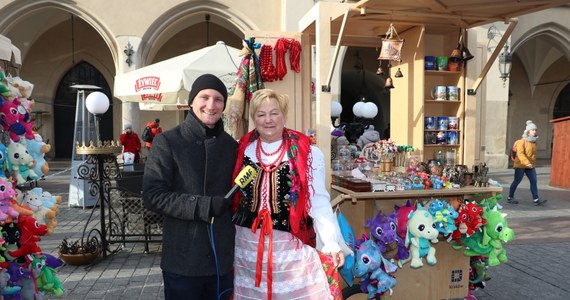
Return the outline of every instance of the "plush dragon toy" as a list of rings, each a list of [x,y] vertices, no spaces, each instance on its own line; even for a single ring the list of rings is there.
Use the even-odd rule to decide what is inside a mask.
[[[435,256],[436,250],[430,243],[437,243],[439,232],[436,228],[433,217],[428,211],[424,209],[422,205],[418,203],[416,211],[410,213],[407,228],[407,236],[405,241],[405,245],[410,247],[410,258],[407,260],[403,260],[397,261],[400,267],[411,259],[410,267],[415,269],[423,266],[422,258],[425,256],[426,260],[429,265],[435,265],[437,261]]]
[[[495,266],[505,262],[508,260],[503,244],[512,241],[516,235],[510,227],[509,229],[506,218],[506,214],[501,212],[496,205],[491,209],[487,208],[484,210],[483,217],[486,221],[486,224],[482,227],[482,231],[477,232],[470,237],[462,237],[461,241],[466,248],[463,253],[468,256],[483,256],[488,257],[489,266]]]
[[[380,212],[379,212],[376,217],[367,221],[365,225],[366,227],[370,228],[370,233],[372,240],[376,243],[384,258],[389,259],[397,258],[398,259],[406,259],[409,257],[409,253],[407,249],[404,245],[404,241],[397,233],[397,223],[396,218],[397,214],[394,212],[390,215],[386,215]]]
[[[398,267],[383,257],[376,243],[365,235],[363,235],[363,240],[360,240],[356,251],[356,262],[353,268],[354,276],[361,278],[361,290],[364,292],[368,292],[368,299],[373,299],[376,295],[381,294],[389,290],[392,296],[392,288],[396,283],[396,279],[388,274],[396,271]]]

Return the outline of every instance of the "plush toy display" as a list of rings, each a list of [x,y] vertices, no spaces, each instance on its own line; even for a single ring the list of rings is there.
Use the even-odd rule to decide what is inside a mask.
[[[354,275],[361,278],[361,290],[368,293],[368,299],[373,299],[376,295],[381,294],[388,290],[390,291],[390,295],[392,295],[392,287],[396,285],[396,279],[388,274],[396,271],[398,267],[383,257],[378,247],[375,242],[369,239],[364,234],[363,239],[357,246],[356,257],[356,262],[353,269]]]
[[[389,216],[386,215],[379,212],[376,217],[366,222],[365,226],[370,229],[370,233],[372,240],[376,243],[384,258],[389,259],[397,258],[398,259],[407,259],[409,256],[407,249],[404,245],[403,239],[398,236],[397,231],[396,218],[397,214],[394,212]]]
[[[8,155],[7,149],[5,145],[1,143],[0,144],[0,178],[2,178],[6,179],[7,177],[5,172],[4,167],[6,163],[6,159]]]
[[[450,235],[454,231],[457,229],[454,221],[458,218],[458,214],[456,210],[446,201],[438,199],[434,199],[429,205],[428,210],[433,217],[435,225],[439,232],[446,236]]]
[[[465,247],[464,254],[468,256],[483,256],[488,257],[488,262],[490,266],[495,266],[505,262],[508,260],[503,244],[513,240],[515,235],[513,230],[507,226],[506,214],[502,213],[496,206],[492,209],[485,209],[482,217],[486,220],[486,224],[482,227],[482,231],[476,232],[472,237],[462,237],[461,240]]]
[[[34,161],[32,157],[27,150],[25,146],[17,142],[13,142],[8,145],[8,152],[7,165],[9,170],[13,173],[13,177],[15,177],[17,184],[20,185],[24,184],[28,178],[34,180],[38,179],[39,177],[32,169]]]
[[[396,218],[397,220],[397,232],[400,237],[404,240],[406,237],[408,218],[411,212],[412,212],[416,209],[415,206],[411,205],[410,200],[407,200],[405,205],[401,206],[395,205],[394,208],[397,214]]]
[[[38,134],[34,134],[34,139],[26,140],[26,146],[28,151],[36,163],[32,170],[38,175],[41,176],[47,174],[49,170],[49,166],[45,159],[45,154],[51,150],[51,146],[43,141],[42,137]]]
[[[0,97],[0,113],[2,113],[3,117],[0,121],[5,131],[9,131],[10,137],[14,142],[20,142],[20,136],[25,136],[26,139],[33,139],[34,137],[32,130],[34,123],[30,122],[30,118],[29,114],[24,107],[23,107],[18,99],[14,99],[13,101],[7,101]]]
[[[461,238],[464,234],[467,238],[471,236],[476,232],[480,231],[482,226],[487,222],[483,218],[483,208],[474,201],[460,205],[458,216],[456,220],[456,225],[457,229],[452,233],[451,238],[455,241],[454,248],[461,248],[462,243]]]
[[[21,204],[30,208],[33,212],[33,216],[38,223],[47,225],[47,235],[51,235],[53,232],[57,224],[55,211],[45,207],[42,201],[42,195],[37,193],[34,191],[28,191],[24,193],[23,200]]]
[[[56,270],[46,265],[46,256],[41,256],[39,257],[33,257],[31,261],[30,265],[32,276],[35,279],[38,290],[52,295],[56,297],[61,297],[64,293],[63,285],[59,279],[56,275]]]
[[[16,258],[31,254],[41,253],[41,248],[37,244],[41,239],[37,236],[44,236],[47,232],[47,226],[43,224],[39,224],[33,217],[25,216],[19,216],[17,226],[19,228],[20,236],[19,241],[20,245],[18,249],[13,251],[8,250],[8,254],[12,257]]]
[[[415,211],[410,214],[407,226],[407,231],[405,243],[406,246],[410,246],[410,255],[411,261],[410,266],[413,268],[419,268],[423,266],[422,258],[426,256],[426,262],[430,265],[435,265],[437,261],[435,255],[437,250],[429,243],[437,243],[439,232],[436,228],[432,215],[428,211],[424,210],[422,205],[418,203]],[[410,260],[399,260],[400,266]]]
[[[14,190],[9,183],[4,180],[5,179],[0,178],[0,222],[11,222],[12,218],[16,218],[20,215],[17,211],[12,208],[10,199],[16,195]]]

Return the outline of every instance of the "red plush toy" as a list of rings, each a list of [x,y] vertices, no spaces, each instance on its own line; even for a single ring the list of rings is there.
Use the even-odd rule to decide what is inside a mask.
[[[29,254],[42,253],[41,248],[37,244],[41,239],[37,236],[44,236],[47,232],[47,226],[44,224],[39,224],[33,217],[27,216],[19,216],[17,224],[21,234],[20,239],[20,247],[16,250],[7,252],[12,257],[19,257],[24,256]]]
[[[475,201],[471,202],[468,202],[462,205],[461,206],[458,211],[459,215],[455,222],[457,229],[452,233],[451,238],[455,241],[460,245],[463,245],[460,239],[462,234],[464,234],[469,237],[475,233],[475,232],[480,230],[481,226],[486,225],[486,220],[482,218],[483,212],[483,208],[477,205]]]

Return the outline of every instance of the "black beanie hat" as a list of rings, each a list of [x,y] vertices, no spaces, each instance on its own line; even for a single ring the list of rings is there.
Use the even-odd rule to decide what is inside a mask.
[[[227,101],[227,88],[219,78],[211,74],[204,74],[197,78],[192,85],[191,90],[189,94],[188,105],[191,106],[193,101],[195,97],[201,90],[208,89],[213,89],[221,93],[224,99],[224,108]]]

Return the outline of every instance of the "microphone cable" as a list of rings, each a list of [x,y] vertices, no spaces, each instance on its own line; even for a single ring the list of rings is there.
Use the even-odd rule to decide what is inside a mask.
[[[209,226],[208,234],[209,236],[212,249],[214,256],[215,265],[216,271],[217,287],[216,291],[217,295],[217,299],[220,300],[225,293],[230,292],[234,289],[233,288],[229,288],[224,291],[220,293],[220,281],[219,266],[217,254],[214,239],[213,229],[214,217],[212,217]]]

